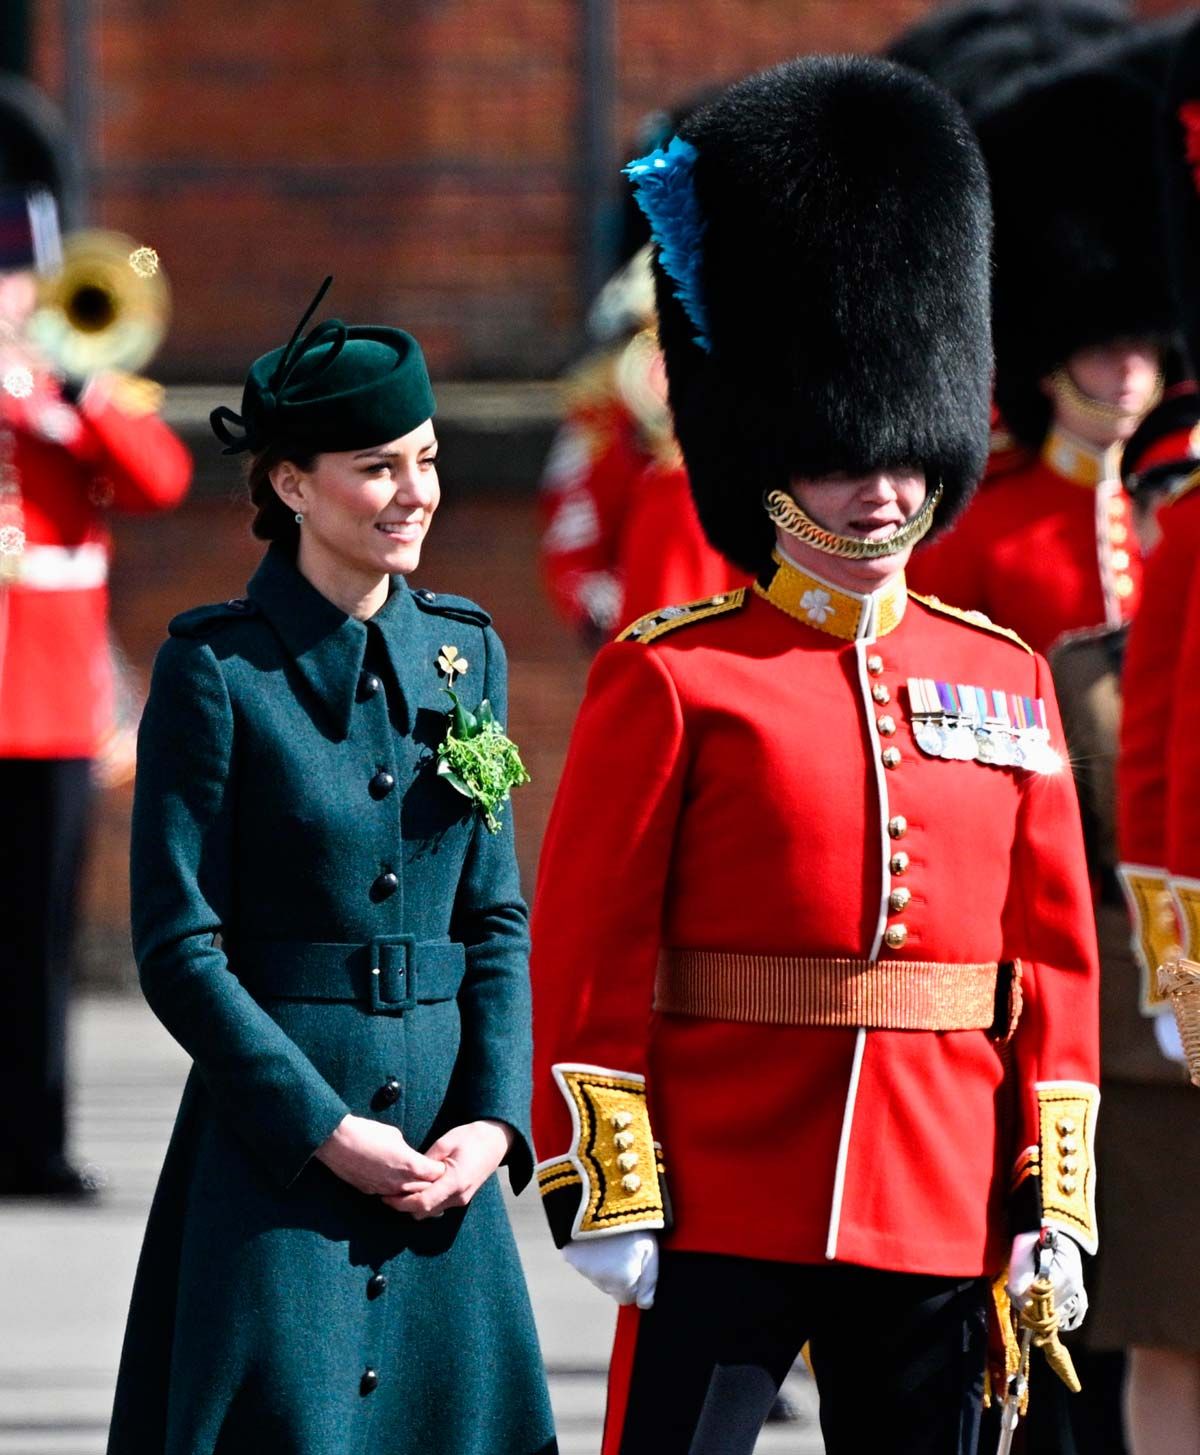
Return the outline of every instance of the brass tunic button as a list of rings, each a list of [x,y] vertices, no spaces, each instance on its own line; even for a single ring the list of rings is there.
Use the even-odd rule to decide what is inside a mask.
[[[876,654],[872,654],[867,657],[866,664],[868,673],[874,676],[880,676],[884,669],[884,665],[882,657]]]
[[[890,949],[899,949],[905,944],[908,937],[908,928],[901,923],[887,928],[884,938]]]
[[[1130,556],[1128,552],[1122,549],[1113,551],[1111,560],[1115,570],[1122,571],[1126,571],[1130,565]]]
[[[892,875],[900,876],[907,872],[910,864],[910,859],[907,853],[900,851],[893,855],[889,862],[889,870]]]
[[[381,1296],[386,1289],[388,1280],[382,1272],[376,1272],[367,1282],[367,1299],[373,1300]]]
[[[1134,592],[1134,584],[1132,579],[1127,575],[1121,574],[1116,577],[1114,585],[1117,595],[1122,598],[1127,598]]]
[[[369,1367],[364,1370],[360,1382],[360,1390],[361,1394],[366,1395],[370,1394],[378,1387],[379,1379],[377,1372],[374,1368]]]
[[[1059,1190],[1068,1197],[1074,1194],[1077,1189],[1077,1183],[1075,1178],[1068,1176],[1059,1177],[1058,1184]]]
[[[1128,540],[1128,529],[1124,524],[1119,521],[1115,521],[1110,525],[1109,536],[1110,541],[1115,545],[1122,545]]]
[[[872,696],[875,702],[881,705],[885,705],[889,703],[891,699],[891,695],[890,690],[886,684],[878,683],[872,687]]]
[[[906,888],[902,887],[890,891],[888,902],[890,912],[895,913],[903,911],[911,901],[911,891]]]
[[[1057,1121],[1056,1128],[1059,1134],[1064,1137],[1073,1135],[1077,1130],[1077,1125],[1073,1118],[1067,1116],[1063,1116]]]
[[[889,769],[894,769],[900,764],[902,756],[899,749],[892,747],[888,747],[882,751],[881,758],[884,766]]]
[[[640,1190],[642,1183],[639,1175],[631,1171],[621,1178],[621,1185],[624,1191],[628,1194],[633,1194]]]
[[[877,725],[879,733],[884,736],[891,736],[895,734],[896,730],[896,723],[893,717],[889,715],[879,717]]]
[[[907,820],[902,816],[898,815],[891,818],[888,822],[887,829],[889,836],[893,839],[899,839],[906,835],[908,828]]]

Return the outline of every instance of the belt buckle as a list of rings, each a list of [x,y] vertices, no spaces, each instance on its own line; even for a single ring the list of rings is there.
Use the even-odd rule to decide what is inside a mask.
[[[414,1008],[416,1004],[414,937],[410,935],[372,937],[367,946],[369,957],[369,1003],[372,1014],[400,1014]]]

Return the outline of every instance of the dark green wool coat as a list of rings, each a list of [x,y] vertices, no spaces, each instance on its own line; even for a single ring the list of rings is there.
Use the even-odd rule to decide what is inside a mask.
[[[496,1177],[462,1210],[419,1223],[342,1183],[311,1155],[348,1112],[393,1123],[420,1149],[457,1123],[498,1117],[517,1130],[508,1170],[517,1191],[529,1180],[530,1025],[526,923],[507,808],[502,833],[490,836],[472,805],[434,772],[449,707],[435,659],[450,644],[470,661],[457,689],[469,709],[486,696],[506,720],[506,658],[486,614],[471,603],[393,584],[387,604],[367,624],[347,617],[308,584],[277,545],[251,580],[248,600],[197,609],[175,620],[157,660],[140,738],[132,849],[134,942],[143,989],[153,1009],[194,1060],[153,1207],[135,1285],[109,1440],[110,1455],[526,1455],[556,1448],[533,1317]]]

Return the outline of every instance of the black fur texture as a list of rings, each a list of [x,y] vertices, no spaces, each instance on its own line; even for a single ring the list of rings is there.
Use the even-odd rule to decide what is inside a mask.
[[[1079,349],[1128,337],[1155,337],[1168,345],[1175,331],[1175,312],[1167,276],[1167,246],[1158,155],[1160,89],[1150,79],[1168,52],[1167,35],[1145,31],[1098,59],[1049,76],[977,123],[991,181],[996,222],[994,296],[997,403],[1008,427],[1027,447],[1038,448],[1048,430],[1052,407],[1040,381]]]
[[[936,524],[943,527],[961,508],[982,472],[987,453],[991,364],[989,293],[990,211],[985,171],[973,133],[955,102],[924,77],[874,57],[806,57],[748,78],[688,119],[680,133],[698,149],[694,186],[707,227],[702,246],[702,287],[713,351],[702,351],[665,275],[657,268],[658,307],[673,413],[702,524],[713,546],[745,569],[758,572],[769,558],[774,531],[761,505],[764,493],[798,478],[916,464],[945,486]]]
[[[1038,73],[1062,66],[1090,46],[1122,33],[1130,25],[1130,5],[1119,0],[965,0],[961,3],[939,6],[892,41],[885,52],[889,58],[925,73],[952,93],[972,119],[1002,101],[1014,88],[1027,85]]]

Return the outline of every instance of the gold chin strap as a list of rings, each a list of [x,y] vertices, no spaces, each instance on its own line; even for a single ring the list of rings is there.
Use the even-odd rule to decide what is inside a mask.
[[[877,559],[893,555],[919,542],[930,530],[935,512],[944,492],[941,482],[919,510],[898,532],[883,540],[870,541],[838,534],[819,525],[783,490],[776,489],[764,495],[764,506],[770,519],[791,536],[827,554],[846,559]]]
[[[1162,397],[1165,379],[1161,371],[1157,375],[1154,389],[1150,398],[1141,410],[1131,412],[1088,395],[1080,388],[1065,365],[1054,370],[1050,377],[1053,390],[1057,399],[1067,404],[1085,417],[1099,424],[1115,426],[1147,413],[1159,403]]]

